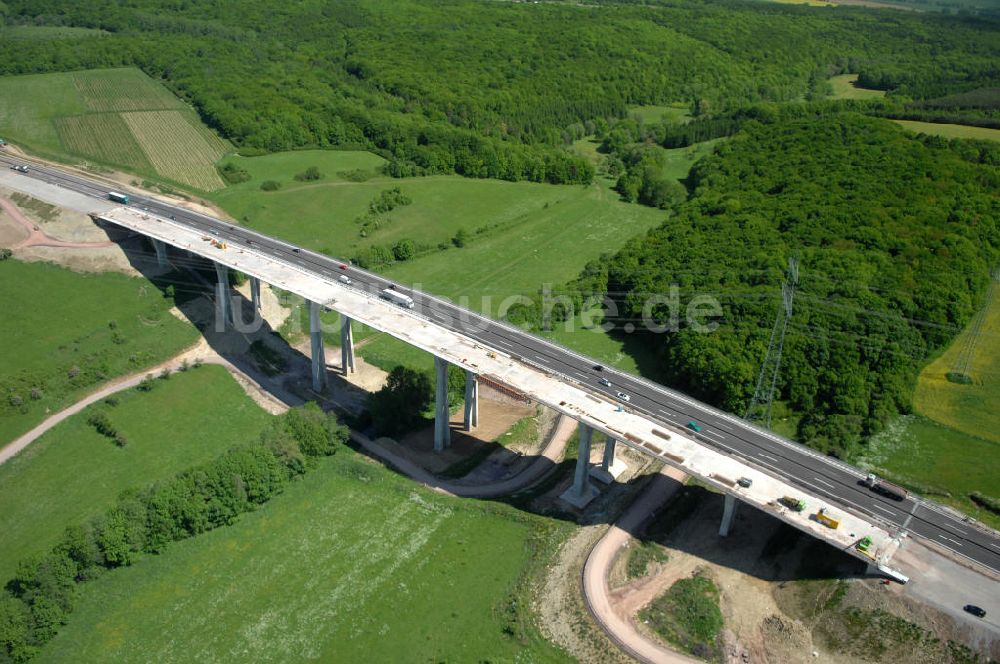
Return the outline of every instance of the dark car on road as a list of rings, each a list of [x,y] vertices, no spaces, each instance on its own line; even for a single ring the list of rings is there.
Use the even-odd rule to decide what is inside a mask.
[[[981,618],[985,617],[986,611],[980,607],[972,604],[968,604],[963,607],[965,611],[971,614]]]

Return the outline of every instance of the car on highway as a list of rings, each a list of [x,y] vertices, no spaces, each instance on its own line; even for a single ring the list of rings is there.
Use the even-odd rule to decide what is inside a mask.
[[[599,381],[600,384],[607,387],[611,387],[611,382],[607,379],[602,377]]]
[[[346,285],[351,285],[352,281],[348,276],[344,275],[340,275],[339,280],[340,282],[345,284]]]
[[[980,607],[976,605],[968,604],[963,607],[963,610],[971,614],[981,618],[985,617],[986,611]]]
[[[616,396],[620,399],[626,402],[630,402],[630,396],[627,394],[623,392],[620,391],[616,393]]]
[[[13,170],[24,173],[30,172],[28,166],[24,165],[13,165],[10,167],[12,171]]]
[[[603,371],[603,366],[598,364],[599,365],[594,365],[593,368],[594,371]]]
[[[293,247],[292,250],[295,253],[300,253],[300,251],[298,247]]]
[[[343,270],[347,270],[348,268],[348,266],[346,264],[342,263],[340,264],[339,265],[339,269]]]
[[[745,477],[740,477],[737,481],[738,485],[744,488],[749,488],[752,484],[752,479]]]
[[[687,427],[695,432],[701,432],[701,427],[697,422],[692,420],[687,423]]]

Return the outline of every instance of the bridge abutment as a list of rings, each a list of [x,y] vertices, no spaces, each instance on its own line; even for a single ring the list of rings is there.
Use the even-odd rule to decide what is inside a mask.
[[[719,535],[725,538],[729,534],[735,515],[738,502],[734,495],[727,493],[725,496],[724,510],[719,530]]]
[[[310,300],[310,325],[312,368],[312,385],[314,391],[321,392],[326,386],[326,365],[324,344],[319,314],[322,306]]]
[[[345,376],[355,372],[355,361],[352,322],[350,318],[343,314],[340,315],[341,351],[341,368]]]
[[[448,361],[435,356],[436,393],[435,410],[434,452],[441,452],[450,446],[450,442],[448,382]]]
[[[230,289],[228,275],[228,267],[219,263],[214,263],[217,276],[216,301],[216,326],[218,331],[224,331],[232,327],[234,322]]]
[[[465,370],[465,393],[464,416],[464,427],[465,431],[469,431],[478,426],[478,398],[479,392],[478,377],[473,371]]]
[[[578,456],[573,485],[559,497],[563,500],[578,509],[583,508],[598,495],[599,491],[591,484],[589,471],[592,433],[592,428],[580,421],[579,426],[579,437]]]

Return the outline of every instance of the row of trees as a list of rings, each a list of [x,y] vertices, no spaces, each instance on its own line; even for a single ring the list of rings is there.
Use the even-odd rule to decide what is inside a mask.
[[[0,594],[0,662],[25,662],[64,625],[74,606],[79,586],[109,570],[133,564],[142,554],[162,552],[169,544],[233,522],[240,514],[253,510],[281,491],[290,480],[303,474],[322,457],[332,455],[347,439],[347,430],[313,404],[284,413],[254,444],[235,448],[208,463],[189,469],[168,480],[137,491],[126,492],[103,515],[68,529],[58,544],[49,553],[21,564],[15,576]]]

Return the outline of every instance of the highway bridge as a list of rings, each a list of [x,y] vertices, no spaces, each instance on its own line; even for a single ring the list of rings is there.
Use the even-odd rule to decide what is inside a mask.
[[[882,572],[900,578],[887,564],[904,536],[918,537],[993,572],[1000,572],[1000,538],[997,533],[945,507],[914,496],[899,501],[876,493],[860,484],[866,473],[661,385],[602,365],[598,361],[509,325],[487,318],[426,293],[395,284],[383,277],[330,257],[142,193],[131,192],[128,206],[107,200],[109,190],[118,187],[91,176],[0,154],[0,184],[55,204],[93,213],[94,217],[149,236],[163,261],[168,244],[214,261],[219,271],[218,301],[221,321],[234,321],[224,270],[234,267],[251,276],[256,302],[261,280],[301,295],[312,302],[314,385],[322,389],[326,367],[318,314],[322,307],[338,311],[342,318],[342,367],[349,372],[353,364],[352,318],[393,335],[435,355],[438,378],[436,448],[448,445],[446,374],[447,362],[466,369],[466,426],[476,425],[476,376],[484,375],[524,392],[536,400],[581,421],[580,461],[568,501],[582,505],[596,492],[589,480],[590,432],[598,429],[608,436],[604,467],[612,462],[616,442],[676,466],[727,493],[721,534],[727,533],[738,501],[749,503],[878,567]],[[413,309],[401,307],[379,296],[390,285],[413,299]],[[836,531],[821,525],[812,513],[821,506],[842,520]],[[798,513],[779,504],[783,495],[803,497],[810,509]],[[861,553],[855,545],[866,535],[873,539],[869,554]],[[744,475],[754,480],[751,487],[740,487],[733,480]],[[26,174],[7,167],[27,163],[31,166]],[[690,420],[701,424],[698,433],[685,427]],[[631,396],[626,405],[616,396],[619,391]]]

